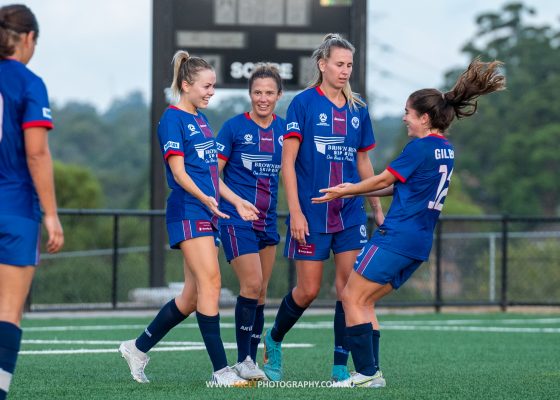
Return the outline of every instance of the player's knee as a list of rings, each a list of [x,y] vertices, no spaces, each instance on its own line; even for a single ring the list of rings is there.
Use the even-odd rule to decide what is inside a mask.
[[[260,296],[262,288],[262,282],[258,279],[251,279],[240,284],[240,291],[242,296],[249,298],[257,298]]]
[[[313,302],[317,297],[319,293],[320,289],[320,286],[316,285],[305,285],[307,286],[300,287],[300,299],[304,304],[301,305],[306,306],[307,306]]]
[[[342,300],[343,307],[347,304],[354,302],[353,295],[352,297],[352,292],[346,287],[343,289],[342,290],[340,296],[341,302]]]

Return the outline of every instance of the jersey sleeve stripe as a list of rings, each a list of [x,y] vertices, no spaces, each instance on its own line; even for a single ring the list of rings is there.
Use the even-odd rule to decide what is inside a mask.
[[[164,154],[164,159],[166,160],[172,155],[176,155],[183,156],[184,158],[184,153],[180,151],[174,150],[170,150]]]
[[[34,121],[31,121],[25,122],[21,125],[23,130],[36,127],[43,127],[49,129],[53,129],[54,127],[52,121],[44,120],[38,120]]]
[[[363,152],[368,151],[376,147],[376,143],[374,143],[372,145],[362,148],[360,148],[356,151],[360,152]]]
[[[283,136],[284,140],[288,138],[295,137],[301,142],[302,140],[302,135],[300,133],[296,132],[289,132],[284,135]]]
[[[228,161],[229,159],[229,158],[223,154],[219,153],[218,154],[218,158],[223,159],[221,160]]]
[[[387,169],[390,173],[394,175],[400,182],[405,183],[406,181],[406,179],[395,170],[389,166],[388,165]]]

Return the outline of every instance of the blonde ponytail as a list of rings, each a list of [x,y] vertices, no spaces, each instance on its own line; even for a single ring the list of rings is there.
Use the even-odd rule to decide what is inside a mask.
[[[213,67],[205,60],[199,57],[190,56],[188,52],[184,50],[179,50],[174,54],[172,62],[173,68],[173,78],[171,86],[172,99],[174,103],[178,102],[180,98],[182,90],[182,82],[185,81],[189,84],[193,84],[198,73],[202,70],[208,69],[213,70]]]

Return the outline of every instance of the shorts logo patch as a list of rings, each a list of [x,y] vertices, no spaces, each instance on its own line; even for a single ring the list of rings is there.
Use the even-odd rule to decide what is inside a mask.
[[[361,225],[360,228],[360,234],[363,236],[361,237],[366,237],[367,235],[366,229],[365,225]]]
[[[197,220],[196,223],[196,231],[199,232],[212,232],[213,230],[211,222],[206,220]]]
[[[298,244],[297,247],[297,252],[299,255],[308,256],[314,256],[315,254],[315,244],[308,244],[304,245]]]

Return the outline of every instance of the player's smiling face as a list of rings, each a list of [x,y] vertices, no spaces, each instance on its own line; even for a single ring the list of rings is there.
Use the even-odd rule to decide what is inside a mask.
[[[427,131],[426,129],[428,120],[427,114],[420,115],[415,109],[411,107],[410,102],[411,101],[407,101],[405,108],[405,113],[403,117],[403,121],[407,128],[407,133],[409,137],[418,137],[420,138],[425,136]]]
[[[184,81],[183,84],[183,91],[188,101],[197,109],[203,109],[207,108],[210,98],[214,95],[215,91],[216,75],[214,71],[210,69],[206,69],[199,71],[192,85]]]
[[[319,68],[322,73],[323,81],[326,84],[337,89],[342,89],[350,78],[352,72],[353,62],[353,55],[351,51],[347,49],[336,47],[332,47],[330,51],[330,57],[327,59],[323,59],[319,60]]]
[[[262,119],[268,119],[274,111],[277,102],[281,96],[281,92],[279,92],[276,82],[273,78],[256,78],[253,82],[250,92],[252,110],[255,115]]]

